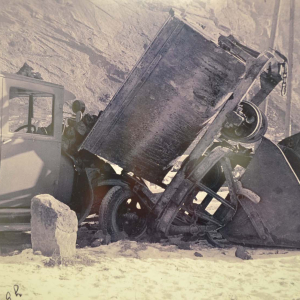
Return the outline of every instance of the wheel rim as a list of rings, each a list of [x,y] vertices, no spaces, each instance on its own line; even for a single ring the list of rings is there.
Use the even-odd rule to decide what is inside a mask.
[[[251,123],[244,122],[239,128],[235,126],[231,128],[222,128],[221,133],[226,139],[244,143],[252,143],[255,138],[258,139],[265,133],[267,126],[266,120],[263,120],[263,116],[261,111],[256,105],[248,101],[244,101],[240,103],[243,113],[248,119],[252,118],[255,120]],[[240,135],[236,135],[238,130],[241,130]]]
[[[112,224],[116,232],[125,232],[129,238],[137,238],[141,236],[145,232],[146,228],[148,211],[145,207],[139,200],[137,197],[133,196],[129,197],[124,197],[121,202],[117,203],[114,208],[113,213]]]

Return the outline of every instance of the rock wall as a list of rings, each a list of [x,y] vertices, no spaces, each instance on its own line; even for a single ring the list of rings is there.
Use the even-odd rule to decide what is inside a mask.
[[[104,108],[126,77],[128,73],[140,57],[168,16],[169,8],[174,7],[189,14],[198,22],[205,26],[214,27],[225,34],[232,34],[245,44],[257,50],[262,51],[268,48],[273,11],[274,0],[210,0],[204,1],[192,0],[40,0],[0,0],[1,9],[0,14],[0,71],[17,72],[25,61],[41,74],[45,80],[63,85],[80,99],[86,102],[88,111],[95,113]],[[277,39],[274,47],[287,56],[289,9],[289,1],[282,0]],[[297,73],[299,72],[299,35],[296,29],[295,40],[294,77],[293,113],[294,123],[300,123],[297,111],[300,104]],[[285,110],[285,99],[280,96],[280,88],[276,88],[271,97],[271,106]],[[300,23],[300,5],[296,0],[296,28]]]

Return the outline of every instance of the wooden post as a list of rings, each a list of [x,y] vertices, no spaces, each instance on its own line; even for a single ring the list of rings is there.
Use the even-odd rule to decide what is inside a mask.
[[[280,0],[276,0],[275,4],[274,5],[274,10],[272,22],[272,26],[270,35],[269,46],[270,49],[274,49],[276,34],[278,25],[278,21],[280,8]],[[269,99],[268,98],[270,97],[267,97],[260,107],[263,112],[267,115],[267,111]]]
[[[285,135],[286,137],[291,135],[291,113],[292,91],[293,69],[293,63],[294,41],[294,26],[295,4],[295,0],[290,0],[290,13],[289,34],[289,39],[288,60],[288,72],[287,93],[286,111],[285,122]]]

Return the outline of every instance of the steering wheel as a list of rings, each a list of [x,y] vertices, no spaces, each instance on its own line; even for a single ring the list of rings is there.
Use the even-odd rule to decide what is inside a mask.
[[[33,132],[31,133],[36,133],[36,126],[32,124],[31,125],[27,124],[26,124],[22,126],[21,126],[14,131],[15,132],[17,132],[23,129],[28,127],[29,129],[29,126],[33,128]]]

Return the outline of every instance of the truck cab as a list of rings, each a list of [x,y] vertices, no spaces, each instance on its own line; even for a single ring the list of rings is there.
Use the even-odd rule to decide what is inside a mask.
[[[59,180],[61,161],[61,144],[64,92],[63,86],[28,77],[13,74],[3,73],[0,77],[0,134],[1,138],[0,149],[0,231],[23,230],[30,229],[30,206],[32,197],[38,194],[49,194],[55,196],[59,191]],[[63,199],[67,202],[71,199]]]

